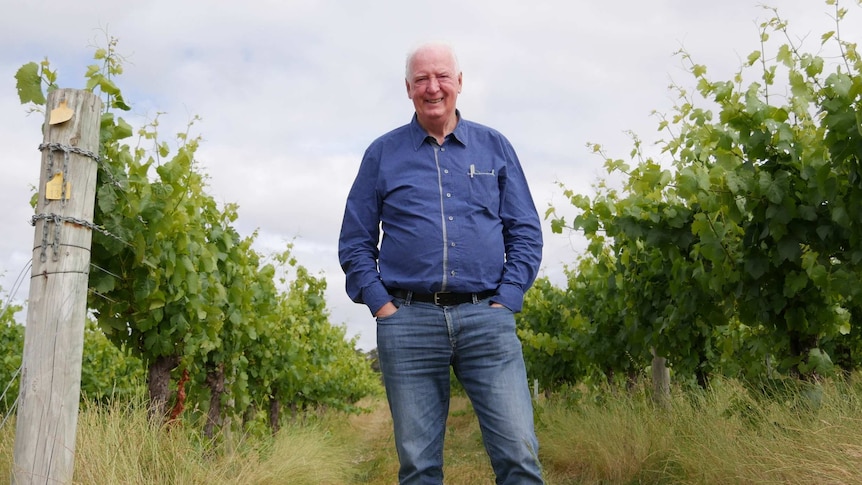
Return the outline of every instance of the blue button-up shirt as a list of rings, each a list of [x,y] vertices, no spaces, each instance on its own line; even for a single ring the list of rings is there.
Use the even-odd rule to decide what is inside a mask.
[[[339,259],[346,276],[346,291],[353,301],[366,304],[372,314],[392,299],[386,287],[429,293],[443,291],[464,293],[496,290],[493,300],[516,312],[521,310],[524,294],[534,281],[541,261],[542,239],[540,221],[518,158],[509,141],[496,130],[461,118],[458,112],[459,121],[453,133],[447,136],[442,146],[420,126],[415,115],[411,122],[376,139],[366,150],[347,200],[339,242]]]

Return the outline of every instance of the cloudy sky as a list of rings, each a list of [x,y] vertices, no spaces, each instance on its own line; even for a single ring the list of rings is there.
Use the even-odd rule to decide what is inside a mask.
[[[335,251],[344,202],[364,149],[377,136],[410,120],[413,107],[405,93],[403,73],[406,50],[424,40],[445,40],[455,45],[464,75],[464,88],[458,103],[464,117],[498,128],[512,141],[524,165],[540,214],[552,205],[564,210],[568,205],[556,182],[586,194],[603,173],[602,160],[585,148],[588,142],[601,143],[612,157],[626,158],[632,146],[626,131],[633,131],[647,143],[658,140],[656,112],[669,113],[675,100],[667,85],[693,86],[676,51],[683,48],[716,79],[728,80],[751,51],[759,48],[758,24],[772,16],[757,0],[615,0],[584,2],[565,0],[443,0],[436,2],[345,0],[157,0],[132,2],[113,0],[0,0],[0,193],[0,298],[25,301],[30,280],[14,285],[31,256],[33,232],[29,202],[39,174],[42,114],[29,114],[18,102],[13,75],[21,65],[47,57],[59,72],[60,87],[81,88],[95,48],[105,46],[108,35],[119,39],[117,49],[125,58],[125,73],[117,81],[133,111],[125,116],[137,128],[160,112],[160,133],[168,140],[196,115],[203,119],[192,130],[204,139],[197,158],[210,179],[209,193],[218,201],[239,203],[238,230],[245,236],[258,229],[260,252],[279,250],[292,240],[300,263],[327,280],[332,322],[346,325],[350,336],[359,335],[362,349],[375,348],[374,322],[365,308],[348,301]],[[774,0],[797,42],[816,53],[821,33],[834,28],[830,7],[820,0]],[[547,221],[543,273],[562,285],[562,265],[573,263],[583,244],[577,235],[552,235]],[[844,0],[850,12],[843,31],[847,37],[861,32],[862,9]]]

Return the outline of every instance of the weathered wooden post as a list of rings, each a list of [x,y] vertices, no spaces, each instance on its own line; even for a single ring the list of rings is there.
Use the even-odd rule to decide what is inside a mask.
[[[658,355],[654,347],[650,349],[653,356],[651,367],[653,384],[653,401],[664,410],[670,410],[671,406],[670,385],[670,369],[666,366],[667,359]]]
[[[49,93],[43,135],[39,197],[33,222],[35,229],[32,270],[29,293],[15,440],[12,484],[71,483],[73,475],[77,418],[79,405],[82,357],[94,208],[102,100],[92,93],[83,90],[61,89]]]

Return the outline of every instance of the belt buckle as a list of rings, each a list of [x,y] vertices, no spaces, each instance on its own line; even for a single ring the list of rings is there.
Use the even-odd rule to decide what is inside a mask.
[[[435,292],[433,295],[433,303],[438,306],[441,306],[440,300],[439,300],[441,293],[444,294],[446,294],[443,292]]]

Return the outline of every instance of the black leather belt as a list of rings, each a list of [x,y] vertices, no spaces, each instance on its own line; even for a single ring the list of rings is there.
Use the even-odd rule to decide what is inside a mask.
[[[408,290],[393,288],[387,288],[388,292],[394,297],[404,299],[409,299],[413,301],[432,303],[439,306],[452,306],[467,303],[473,303],[495,295],[496,290],[489,290],[473,293],[457,293],[449,292],[421,293],[411,292]]]

